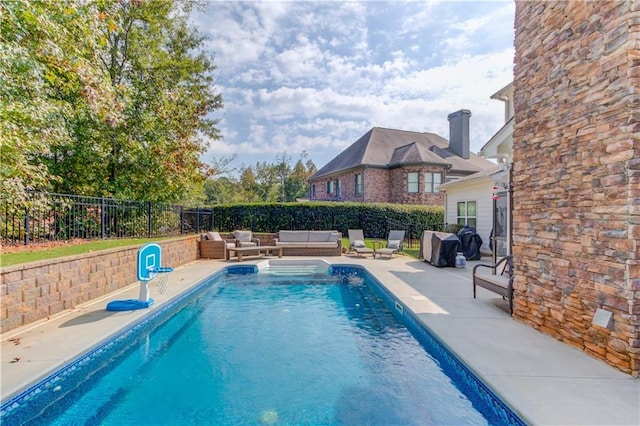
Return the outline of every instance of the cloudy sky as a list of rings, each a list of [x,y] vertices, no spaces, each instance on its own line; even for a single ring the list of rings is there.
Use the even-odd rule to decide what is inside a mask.
[[[511,81],[513,68],[514,1],[432,1],[392,2],[374,1],[352,2],[322,1],[250,2],[210,0],[194,18],[201,31],[209,36],[208,47],[214,55],[218,91],[223,95],[225,108],[216,115],[224,139],[212,143],[204,161],[237,155],[232,167],[252,166],[259,161],[275,162],[276,157],[284,153],[296,161],[304,151],[319,168],[373,127],[432,132],[448,138],[448,114],[463,108],[471,110],[471,151],[476,153],[504,122],[504,104],[489,97]]]

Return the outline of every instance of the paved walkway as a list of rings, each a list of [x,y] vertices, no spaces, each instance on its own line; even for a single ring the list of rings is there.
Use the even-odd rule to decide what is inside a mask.
[[[403,303],[413,310],[430,330],[528,423],[540,425],[640,425],[640,379],[635,379],[577,350],[512,319],[505,302],[494,294],[479,288],[479,299],[472,299],[471,268],[475,262],[469,262],[466,269],[436,268],[424,262],[402,256],[376,259],[348,255],[325,259],[332,263],[353,263],[363,265],[394,293]],[[1,348],[1,394],[3,400],[35,382],[144,314],[146,310],[127,312],[107,312],[104,308],[108,300],[137,298],[138,285],[134,284],[118,292],[42,321],[2,335]],[[157,307],[220,268],[238,263],[234,261],[202,260],[176,269],[169,277],[166,295],[153,294]],[[258,259],[244,262],[253,263],[262,260]]]

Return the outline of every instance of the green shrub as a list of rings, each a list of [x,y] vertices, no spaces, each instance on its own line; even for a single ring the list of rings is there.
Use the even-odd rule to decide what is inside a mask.
[[[419,238],[423,230],[439,230],[443,228],[444,220],[444,211],[443,207],[386,204],[319,202],[299,203],[241,204],[215,206],[214,211],[214,225],[220,232],[230,232],[236,229],[250,229],[255,232],[265,232],[274,233],[280,230],[337,230],[347,236],[348,229],[363,229],[367,238],[386,238],[390,229],[403,229],[407,231],[407,237]]]

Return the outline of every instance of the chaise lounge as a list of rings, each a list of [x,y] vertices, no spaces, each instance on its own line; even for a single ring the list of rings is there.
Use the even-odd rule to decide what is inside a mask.
[[[350,244],[349,249],[350,252],[354,252],[359,255],[368,254],[372,254],[375,258],[374,250],[366,246],[364,240],[364,234],[362,229],[349,229],[348,232]]]
[[[382,256],[383,255],[388,255],[390,259],[394,253],[402,250],[403,246],[403,242],[405,234],[405,230],[390,230],[385,247],[383,248],[376,249],[374,253],[374,259],[376,255]]]

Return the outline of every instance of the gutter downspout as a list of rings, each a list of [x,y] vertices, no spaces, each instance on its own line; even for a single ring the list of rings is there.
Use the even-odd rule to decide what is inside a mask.
[[[448,198],[446,190],[439,190],[444,193],[444,229],[442,229],[442,232],[446,232],[447,221],[448,215]]]
[[[512,240],[513,230],[512,222],[513,214],[513,192],[512,183],[513,169],[513,165],[511,162],[509,169],[508,195],[508,216],[507,214],[508,220],[508,235],[507,233],[508,239],[507,245],[508,251],[507,255],[512,255],[512,244],[513,238]]]

